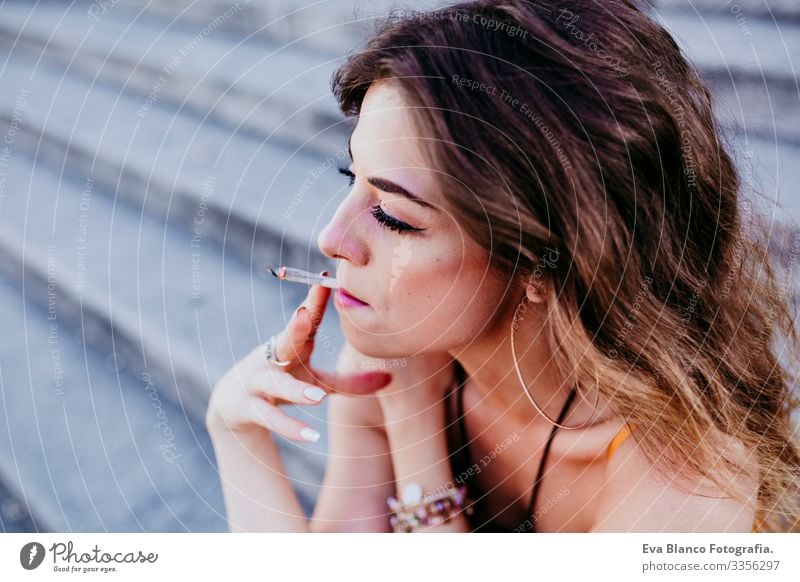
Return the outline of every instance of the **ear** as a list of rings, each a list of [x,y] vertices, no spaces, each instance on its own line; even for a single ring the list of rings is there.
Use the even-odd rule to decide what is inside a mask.
[[[526,295],[529,301],[533,303],[543,303],[545,300],[545,288],[543,283],[539,282],[532,282],[528,284],[526,291]]]

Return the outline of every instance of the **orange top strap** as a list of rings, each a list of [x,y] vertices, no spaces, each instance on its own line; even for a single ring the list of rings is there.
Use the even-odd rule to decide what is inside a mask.
[[[608,448],[607,455],[607,459],[610,460],[613,454],[618,447],[631,433],[631,426],[626,423],[614,437],[611,442]]]

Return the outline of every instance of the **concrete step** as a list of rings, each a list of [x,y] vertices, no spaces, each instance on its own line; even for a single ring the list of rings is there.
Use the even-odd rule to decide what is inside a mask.
[[[686,12],[690,14],[719,15],[735,20],[741,27],[747,27],[754,19],[775,20],[787,22],[800,22],[800,2],[795,0],[693,0],[689,3],[685,0],[650,0],[660,9],[666,9]]]
[[[77,331],[61,318],[66,306],[58,299],[45,310],[22,297],[22,289],[3,280],[0,284],[0,316],[6,327],[17,332],[0,336],[0,390],[4,414],[0,415],[0,474],[4,483],[3,510],[4,529],[10,516],[22,524],[19,531],[98,532],[145,532],[226,531],[224,505],[212,448],[202,428],[164,397],[163,392],[146,377],[116,369],[113,359],[89,347]]]
[[[261,268],[267,263],[305,265],[317,272],[333,266],[319,251],[315,242],[317,231],[327,223],[349,188],[346,180],[336,172],[336,166],[345,155],[342,149],[326,158],[316,158],[207,123],[164,104],[154,103],[143,119],[136,115],[139,100],[101,84],[87,85],[80,79],[15,56],[6,61],[2,74],[3,98],[0,102],[0,121],[10,125],[16,116],[15,148],[37,153],[37,160],[59,169],[66,167],[93,180],[99,192],[108,192],[145,209],[146,213],[193,228],[198,213],[203,212],[203,237]]]
[[[280,2],[269,4],[214,1],[160,4],[148,8],[136,1],[122,2],[88,16],[83,5],[69,9],[57,4],[41,4],[34,9],[15,2],[2,9],[4,20],[0,22],[0,42],[58,63],[91,79],[111,83],[143,97],[142,108],[157,100],[169,101],[238,130],[305,147],[325,156],[341,145],[352,124],[342,121],[327,87],[330,75],[343,56],[342,47],[356,48],[391,4],[326,3]],[[722,116],[749,131],[800,144],[800,92],[791,54],[800,54],[800,21],[777,21],[753,18],[743,26],[741,20],[723,12],[696,13],[667,2],[657,12],[658,19],[670,29],[714,89]],[[326,35],[335,30],[336,42],[317,55],[299,48],[314,43],[328,46]],[[268,45],[240,35],[257,33],[273,42]],[[442,3],[426,2],[414,10]]]
[[[752,19],[744,31],[736,19],[724,14],[699,15],[682,10],[661,10],[656,16],[668,28],[691,61],[699,68],[703,76],[709,83],[717,105],[717,117],[728,126],[735,126],[738,131],[800,145],[800,72],[795,61],[800,51],[800,22],[788,22]]]
[[[800,181],[800,146],[791,144],[782,143],[755,135],[736,135],[728,137],[729,149],[739,170],[744,193],[748,200],[752,199],[760,212],[772,217],[776,223],[793,231],[800,230],[800,191],[796,188]]]
[[[133,86],[128,79],[144,78],[140,88],[143,93],[153,86],[158,63],[168,62],[182,42],[191,44],[191,35],[213,23],[215,32],[229,23],[230,69],[243,74],[234,81],[224,78],[218,86],[232,88],[228,93],[254,91],[250,100],[261,101],[261,95],[270,94],[270,101],[280,101],[280,96],[265,92],[268,88],[249,82],[252,63],[263,60],[264,46],[249,52],[233,44],[236,34],[269,39],[279,54],[295,53],[300,46],[318,51],[317,59],[304,52],[305,61],[282,63],[281,58],[270,55],[268,67],[292,84],[297,64],[316,71],[325,62],[315,80],[315,100],[303,111],[320,111],[320,124],[291,124],[302,129],[293,136],[317,135],[312,129],[332,126],[339,118],[334,105],[326,98],[329,74],[346,53],[361,44],[391,7],[404,9],[394,2],[360,3],[356,2],[312,3],[297,0],[271,3],[211,1],[145,5],[136,0],[119,4],[102,15],[98,25],[106,35],[105,44],[93,30],[94,45],[84,41],[72,20],[86,27],[86,16],[70,10],[65,17],[76,31],[64,36],[55,20],[63,17],[58,9],[49,9],[41,23],[25,25],[23,38],[31,40],[35,52],[41,52],[50,31],[59,28],[57,39],[66,46],[60,48],[49,41],[51,55],[65,63],[68,58],[86,66],[86,74],[103,77]],[[800,97],[791,55],[800,53],[800,20],[777,21],[753,18],[745,22],[729,13],[714,11],[698,14],[667,2],[656,15],[671,30],[714,89],[723,115],[731,108],[740,115],[727,116],[744,128],[768,136],[773,132],[782,140],[800,143]],[[191,77],[211,80],[219,76],[218,55],[205,40],[210,34],[193,51],[198,57],[206,50]],[[141,54],[156,53],[161,41],[143,45],[141,40],[155,37],[157,32],[175,42],[152,66],[145,66]],[[206,90],[174,83],[173,100],[194,104]],[[111,54],[108,48],[113,41],[119,48],[113,51],[114,69],[125,73],[107,73],[99,56]],[[118,41],[132,21],[136,23],[136,42],[125,44]],[[405,9],[416,10],[439,6],[443,2],[429,1]],[[340,139],[338,131],[321,145],[328,147]],[[201,98],[197,110],[208,111],[208,100]],[[92,52],[96,55],[76,59],[72,55]],[[180,75],[184,68],[183,63],[172,75]],[[294,107],[290,90],[288,109]],[[139,32],[139,28],[149,28],[147,35]],[[221,36],[212,39],[224,46]],[[345,125],[334,125],[346,133]],[[19,20],[25,9],[15,14]],[[17,46],[28,46],[16,39]],[[250,110],[239,106],[234,111]],[[777,118],[788,123],[775,123]]]
[[[182,414],[202,423],[210,390],[223,373],[257,345],[282,328],[307,291],[307,287],[275,280],[224,254],[204,236],[202,214],[195,213],[197,232],[159,221],[122,201],[104,196],[91,177],[54,173],[15,150],[5,163],[4,198],[0,215],[0,244],[6,276],[21,283],[27,297],[47,308],[55,301],[61,326],[80,332],[82,340],[107,354],[117,367],[137,376],[147,374]],[[307,508],[311,508],[324,473],[327,435],[325,424],[326,406],[314,407],[286,407],[287,412],[312,424],[323,436],[317,443],[303,444],[276,437],[290,475]],[[322,325],[313,364],[332,370],[343,342],[336,310],[331,304]]]
[[[235,37],[220,32],[225,20],[193,26],[173,24],[169,21],[140,16],[117,5],[98,21],[87,15],[87,6],[83,4],[39,3],[33,6],[26,2],[9,2],[0,7],[0,44],[15,55],[26,54],[58,66],[91,83],[105,83],[136,98],[136,115],[144,119],[154,103],[165,102],[222,124],[236,133],[247,133],[259,140],[286,144],[325,156],[340,146],[350,132],[349,124],[343,121],[329,88],[330,77],[339,60],[310,53],[296,45],[270,44],[258,39]]]
[[[17,496],[13,491],[0,480],[0,532],[5,533],[11,533],[34,532],[45,531],[38,521],[32,516],[25,505]]]
[[[334,2],[319,2],[312,0],[276,0],[247,2],[232,0],[174,0],[170,2],[154,3],[147,0],[120,0],[114,7],[96,15],[99,23],[125,10],[138,14],[148,15],[163,26],[176,22],[188,27],[200,27],[219,20],[226,10],[234,13],[219,26],[233,35],[253,35],[268,39],[278,44],[301,45],[331,56],[341,58],[361,44],[392,8],[402,12],[421,11],[453,4],[445,0],[419,0],[414,2],[393,0],[374,0],[368,3],[357,0],[341,0]],[[771,47],[782,40],[761,36],[761,29],[784,27],[787,44],[794,31],[793,24],[800,24],[800,3],[795,0],[771,0],[768,4],[762,0],[701,0],[690,2],[683,0],[654,0],[653,5],[657,14],[688,22],[690,26],[708,27],[712,34],[721,34],[719,45],[728,57],[728,52],[747,47],[738,41],[732,44],[726,42],[731,31],[760,45],[766,40],[762,50],[769,59]],[[712,64],[715,68],[722,60],[718,58]]]
[[[661,10],[656,13],[656,19],[668,29],[693,63],[705,71],[732,71],[742,76],[766,77],[771,80],[793,81],[799,74],[796,56],[800,51],[800,23],[765,20],[754,20],[745,32],[734,19],[721,14],[695,14],[681,10]]]
[[[421,10],[453,3],[446,0],[341,0],[330,1],[304,0],[175,0],[168,2],[151,2],[147,0],[119,0],[111,9],[96,11],[95,17],[101,21],[118,10],[128,10],[143,13],[161,21],[177,21],[189,27],[202,27],[225,18],[219,26],[234,35],[258,37],[281,45],[290,44],[303,47],[323,55],[341,58],[363,42],[374,30],[379,19],[386,15],[391,8],[402,10]]]

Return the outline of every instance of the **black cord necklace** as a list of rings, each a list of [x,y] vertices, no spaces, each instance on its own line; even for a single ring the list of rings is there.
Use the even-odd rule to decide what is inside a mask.
[[[457,403],[458,419],[463,450],[467,461],[466,467],[471,467],[472,464],[468,446],[469,441],[467,436],[463,401],[463,386],[467,382],[460,364],[456,363],[457,383]],[[538,494],[539,486],[543,477],[546,460],[554,437],[559,427],[554,425],[548,438],[533,487],[526,514],[529,517],[533,517],[535,504]],[[575,385],[571,390],[569,395],[562,409],[556,422],[561,425],[577,392],[577,388]],[[536,518],[531,521],[532,526],[530,531],[535,533],[535,526]]]

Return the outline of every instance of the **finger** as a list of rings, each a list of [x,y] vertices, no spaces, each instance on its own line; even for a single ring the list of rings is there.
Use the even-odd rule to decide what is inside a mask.
[[[300,380],[287,373],[268,368],[257,373],[253,381],[253,387],[251,392],[278,399],[288,403],[308,405],[318,405],[327,395],[327,391],[321,387]]]
[[[311,285],[305,299],[296,310],[286,329],[276,338],[276,356],[282,361],[302,359],[303,355],[310,350],[306,343],[312,340],[321,322],[330,294],[330,289],[321,285]],[[327,270],[322,273],[327,275]]]
[[[275,338],[275,354],[278,360],[283,361],[294,361],[302,359],[305,350],[306,338],[310,331],[311,323],[307,308],[303,305],[297,308],[286,326]],[[281,370],[287,371],[292,368],[282,367]]]
[[[306,347],[307,336],[311,333],[312,323],[307,307],[301,304],[295,312],[292,318],[284,331],[276,340],[276,352],[279,359],[284,361],[289,360],[300,360],[306,351]]]
[[[308,335],[312,337],[315,335],[320,325],[326,309],[331,293],[331,289],[320,285],[312,285],[310,288],[306,298],[302,303],[308,310],[312,322],[312,326]],[[328,276],[328,271],[322,271],[322,275]]]
[[[385,372],[376,372],[372,371],[348,373],[332,372],[310,368],[311,375],[314,383],[329,392],[337,392],[352,395],[360,395],[371,394],[389,384],[392,379],[392,374]]]
[[[248,408],[245,412],[246,417],[252,422],[292,440],[307,442],[314,442],[319,439],[319,433],[308,425],[284,413],[279,408],[258,397],[250,399]]]

